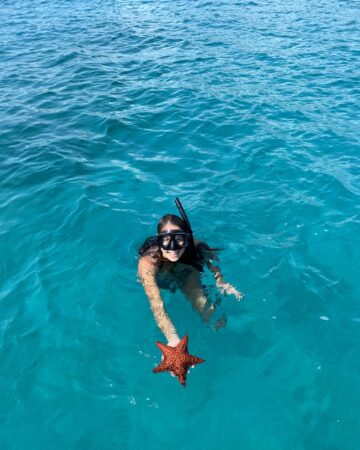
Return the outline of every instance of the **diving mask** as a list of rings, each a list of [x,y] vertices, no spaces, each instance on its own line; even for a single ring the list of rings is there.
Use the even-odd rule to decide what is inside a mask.
[[[156,236],[156,241],[159,247],[165,250],[177,250],[182,249],[188,246],[190,237],[189,233],[187,233],[181,230],[175,230],[171,231],[167,231],[160,233]]]

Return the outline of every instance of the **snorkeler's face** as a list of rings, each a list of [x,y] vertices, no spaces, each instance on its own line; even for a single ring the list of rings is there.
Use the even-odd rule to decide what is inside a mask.
[[[184,254],[187,243],[186,237],[181,235],[179,232],[179,235],[175,235],[170,237],[165,235],[162,239],[161,245],[159,245],[163,256],[165,258],[172,262],[177,262],[181,257]],[[164,233],[169,233],[178,231],[183,232],[177,225],[167,224],[161,232],[159,236],[160,236]],[[183,247],[181,248],[173,248],[174,247]],[[171,245],[172,243],[177,245]],[[169,249],[172,247],[173,249]],[[169,242],[166,241],[169,240]]]

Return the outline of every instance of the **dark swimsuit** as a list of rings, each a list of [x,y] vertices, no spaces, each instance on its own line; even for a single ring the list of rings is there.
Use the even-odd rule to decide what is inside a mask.
[[[157,280],[158,286],[162,289],[170,290],[170,292],[175,292],[177,288],[180,288],[184,280],[188,277],[191,272],[195,269],[200,272],[203,272],[204,257],[203,254],[203,248],[206,248],[207,244],[200,242],[196,242],[196,252],[198,256],[197,260],[193,260],[183,255],[178,262],[174,264],[168,265],[169,269],[166,268],[166,263],[162,262],[160,264],[160,270],[157,275]]]
[[[168,290],[173,293],[179,288],[181,288],[182,283],[193,270],[193,268],[188,265],[181,263],[177,263],[168,270],[164,269],[159,271],[156,276],[156,278],[159,288],[163,289]]]

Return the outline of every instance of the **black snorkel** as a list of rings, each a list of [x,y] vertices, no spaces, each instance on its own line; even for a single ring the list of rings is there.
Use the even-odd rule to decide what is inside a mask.
[[[185,211],[178,197],[176,197],[175,200],[175,204],[179,212],[187,227],[187,230],[186,230],[189,234],[190,235],[189,240],[190,243],[189,248],[190,257],[195,261],[198,259],[194,241],[192,229],[189,220]]]

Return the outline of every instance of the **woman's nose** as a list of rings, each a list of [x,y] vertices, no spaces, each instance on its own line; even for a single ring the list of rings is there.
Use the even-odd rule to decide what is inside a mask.
[[[175,241],[176,240],[172,239],[169,246],[169,250],[176,250]]]

